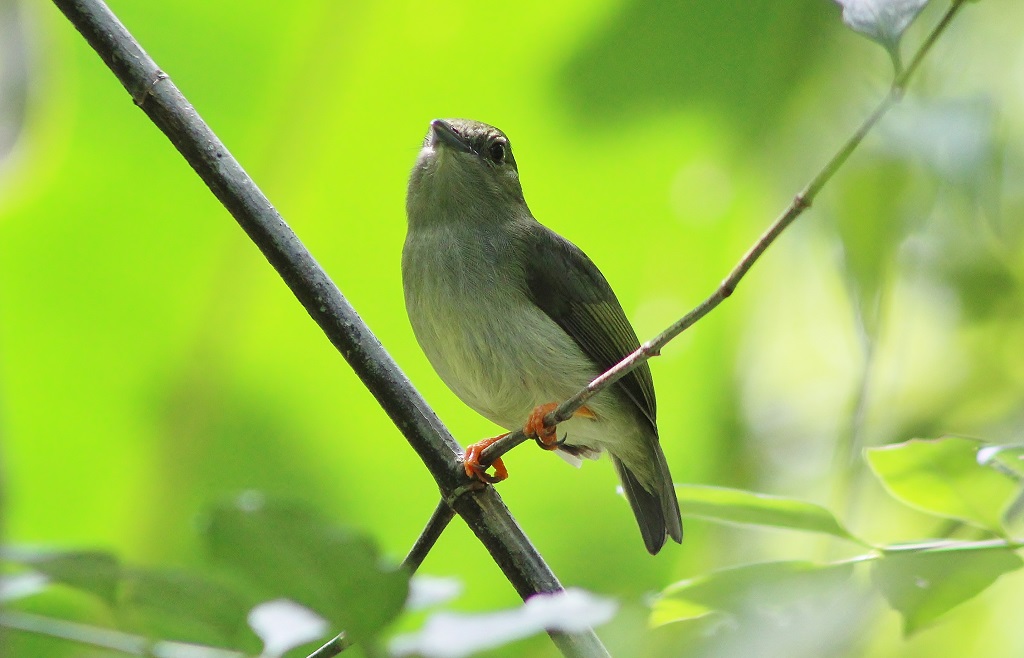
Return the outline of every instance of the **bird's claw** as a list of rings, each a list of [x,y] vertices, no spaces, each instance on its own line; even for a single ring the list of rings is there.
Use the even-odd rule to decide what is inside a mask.
[[[562,448],[566,443],[568,434],[566,434],[549,445],[545,443],[538,437],[533,438],[539,447],[548,450],[554,450]]]
[[[507,479],[508,473],[501,459],[497,459],[490,465],[480,464],[480,458],[483,451],[492,444],[507,435],[499,435],[470,445],[466,449],[463,459],[463,466],[467,476],[488,484],[493,484]],[[490,474],[486,471],[493,466],[494,474]]]
[[[553,450],[557,449],[560,443],[557,438],[556,429],[554,426],[549,426],[545,423],[544,417],[559,406],[555,403],[548,403],[534,408],[524,426],[523,431],[526,436],[535,440],[539,446],[547,450]]]

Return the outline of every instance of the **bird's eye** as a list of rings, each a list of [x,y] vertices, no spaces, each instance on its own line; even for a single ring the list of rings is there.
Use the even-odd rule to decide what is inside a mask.
[[[489,158],[496,164],[503,164],[505,157],[505,144],[499,141],[496,141],[491,144],[488,150]]]

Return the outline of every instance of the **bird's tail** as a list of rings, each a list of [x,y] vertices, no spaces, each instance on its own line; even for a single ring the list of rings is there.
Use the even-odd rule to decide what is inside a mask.
[[[612,454],[612,459],[624,490],[625,495],[637,520],[646,548],[652,555],[658,553],[664,544],[668,536],[678,543],[682,542],[683,534],[680,512],[672,480],[664,454],[659,444],[653,443],[655,468],[653,474],[656,479],[656,484],[652,486],[653,492],[644,486],[633,472],[617,457]]]

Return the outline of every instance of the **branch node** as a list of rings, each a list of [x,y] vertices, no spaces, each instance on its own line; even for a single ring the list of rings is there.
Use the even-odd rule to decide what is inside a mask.
[[[800,192],[795,197],[793,203],[793,208],[798,211],[803,211],[811,206],[811,199],[807,196],[806,192]]]
[[[156,69],[148,80],[131,94],[133,101],[137,106],[142,107],[147,99],[151,96],[157,84],[164,80],[169,79],[169,76],[160,69]]]
[[[455,504],[459,498],[468,493],[474,493],[482,490],[489,485],[478,480],[474,479],[453,489],[444,499],[445,504],[450,508],[454,509]]]

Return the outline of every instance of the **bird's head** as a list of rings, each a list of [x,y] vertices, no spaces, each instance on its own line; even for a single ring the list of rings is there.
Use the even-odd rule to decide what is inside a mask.
[[[410,179],[407,203],[410,223],[442,221],[471,221],[475,222],[504,221],[526,208],[516,163],[507,137],[502,131],[490,125],[466,119],[435,119],[431,124]]]

